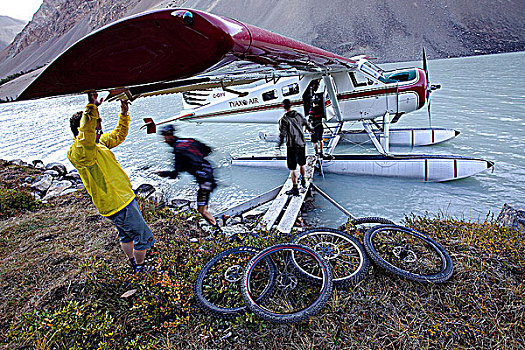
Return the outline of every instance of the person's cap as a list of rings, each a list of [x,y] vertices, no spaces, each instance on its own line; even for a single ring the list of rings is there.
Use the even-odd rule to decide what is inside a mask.
[[[177,132],[177,131],[176,127],[170,124],[167,125],[163,126],[162,126],[159,131],[162,136],[173,135]]]
[[[289,109],[291,106],[291,101],[288,99],[284,99],[282,103],[282,105],[285,109]]]

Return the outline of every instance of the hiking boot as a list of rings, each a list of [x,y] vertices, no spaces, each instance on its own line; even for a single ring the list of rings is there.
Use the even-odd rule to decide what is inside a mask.
[[[289,195],[295,196],[299,196],[299,190],[297,186],[293,186],[292,189],[285,192],[286,195],[291,196]]]
[[[303,178],[301,178],[301,187],[306,188],[306,180]]]
[[[135,273],[147,273],[155,270],[156,269],[152,266],[146,265],[145,263],[141,265],[136,265],[135,269]]]
[[[326,160],[330,160],[334,159],[334,156],[329,154],[323,154],[322,157],[322,159]]]
[[[217,224],[213,226],[212,225],[210,232],[210,234],[204,238],[204,239],[208,241],[220,239],[224,237],[224,233],[221,227]]]
[[[134,258],[129,258],[129,264],[133,272],[137,271],[136,270],[136,266],[137,266]]]

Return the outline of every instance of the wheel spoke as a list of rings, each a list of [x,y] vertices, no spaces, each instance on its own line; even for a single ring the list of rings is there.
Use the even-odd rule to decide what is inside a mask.
[[[347,284],[356,282],[364,277],[369,266],[368,260],[364,252],[364,249],[357,239],[340,231],[326,228],[320,228],[308,231],[295,237],[293,241],[307,245],[312,248],[324,258],[331,267],[334,275],[334,283],[337,286],[343,286]],[[318,281],[321,271],[319,270],[310,269],[307,264],[294,255],[293,262],[301,276],[310,280],[313,282]]]
[[[332,277],[328,266],[324,260],[320,258],[315,251],[302,245],[286,244],[281,244],[266,249],[251,261],[243,277],[242,290],[244,301],[253,312],[265,319],[281,323],[293,322],[305,319],[319,311],[329,297]],[[251,294],[252,272],[262,260],[258,256],[270,257],[275,264],[276,270],[272,295],[266,300],[262,302],[257,301]],[[310,271],[321,271],[321,284],[314,286],[298,276],[298,269],[294,262],[298,261]]]
[[[375,227],[365,234],[365,247],[370,255],[376,263],[389,271],[400,275],[407,278],[422,282],[434,281],[439,282],[445,281],[451,276],[453,269],[450,257],[441,246],[428,237],[408,228],[402,226],[392,225]]]

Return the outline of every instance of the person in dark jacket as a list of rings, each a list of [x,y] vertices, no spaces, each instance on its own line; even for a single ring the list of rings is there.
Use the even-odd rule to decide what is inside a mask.
[[[314,146],[315,153],[321,157],[324,157],[323,152],[323,138],[324,128],[323,124],[324,112],[324,108],[316,98],[309,113],[309,121],[313,131],[311,134],[311,140]]]
[[[303,116],[297,112],[291,109],[291,101],[288,99],[284,99],[282,105],[286,112],[279,121],[279,138],[278,147],[280,148],[286,138],[287,154],[287,164],[291,177],[293,185],[292,189],[286,192],[286,194],[295,196],[299,195],[298,180],[296,169],[298,164],[300,168],[301,180],[301,184],[304,189],[306,184],[305,177],[305,166],[306,162],[305,147],[304,128],[306,128],[310,131],[313,131]]]
[[[173,171],[160,171],[155,173],[161,177],[177,178],[180,172],[187,172],[194,176],[199,185],[199,189],[197,193],[197,210],[209,223],[217,228],[217,223],[215,218],[208,211],[208,203],[211,192],[216,188],[216,184],[211,164],[205,158],[212,152],[211,148],[197,140],[190,138],[180,138],[175,135],[176,130],[173,125],[165,125],[160,132],[164,138],[165,142],[173,148],[175,165]]]

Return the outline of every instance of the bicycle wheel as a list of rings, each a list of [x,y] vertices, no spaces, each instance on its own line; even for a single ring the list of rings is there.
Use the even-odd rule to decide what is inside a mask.
[[[321,256],[312,249],[303,245],[294,243],[277,244],[265,249],[251,259],[245,269],[241,290],[244,301],[250,310],[264,320],[276,323],[292,323],[302,321],[319,312],[330,297],[333,286],[331,269]],[[255,291],[260,290],[261,279],[258,274],[264,272],[268,264],[264,263],[265,259],[270,259],[276,267],[276,275],[275,284],[270,296],[263,300],[257,299]],[[291,254],[295,255],[296,261],[300,262],[301,266],[314,275],[321,277],[321,284],[313,285],[304,279],[297,276],[297,269],[292,262]]]
[[[240,285],[246,263],[261,250],[253,247],[235,247],[222,252],[213,257],[200,271],[195,283],[195,295],[197,303],[202,310],[215,316],[226,318],[230,318],[235,316],[246,309],[240,290]],[[275,278],[275,268],[267,258],[261,265],[264,265],[264,271],[257,271],[257,277],[263,279],[258,281],[258,289],[254,289],[254,295],[259,302],[270,295]]]
[[[396,224],[392,221],[388,219],[380,217],[360,217],[362,218],[357,218],[351,221],[350,224],[355,227],[356,232],[359,236],[359,233],[364,234],[368,230],[374,226],[378,225],[387,224],[391,224],[395,225]]]
[[[365,277],[369,268],[369,260],[362,245],[356,238],[338,230],[325,227],[308,230],[294,237],[291,242],[305,245],[311,248],[324,258],[331,268],[334,286],[339,287],[343,287],[356,283]],[[292,254],[292,260],[301,275],[310,280],[316,283],[321,283],[322,277],[307,271],[296,261],[294,254]]]
[[[364,242],[365,250],[376,264],[388,271],[410,280],[426,283],[439,283],[448,280],[451,276],[453,272],[453,266],[451,258],[441,245],[425,235],[409,228],[397,225],[380,225],[372,228],[365,233]]]

